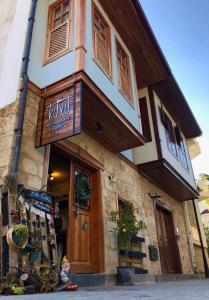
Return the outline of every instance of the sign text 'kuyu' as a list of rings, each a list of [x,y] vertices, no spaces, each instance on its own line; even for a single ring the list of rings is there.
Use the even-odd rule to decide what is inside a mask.
[[[38,121],[36,135],[36,147],[38,147],[55,142],[60,140],[77,134],[81,132],[81,94],[82,96],[81,89],[82,86],[80,81],[69,88],[65,90],[60,93],[45,99],[42,99],[40,103]]]

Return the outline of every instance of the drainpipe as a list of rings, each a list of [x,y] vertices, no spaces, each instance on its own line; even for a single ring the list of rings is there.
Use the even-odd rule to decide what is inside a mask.
[[[187,206],[187,204],[185,200],[183,203],[184,217],[185,215],[186,228],[188,239],[189,247],[191,256],[192,264],[194,270],[196,273],[197,268],[197,264],[196,263],[194,247],[193,242],[192,234],[190,224],[189,216]]]
[[[14,149],[13,156],[11,171],[12,173],[17,174],[19,163],[20,152],[22,136],[24,119],[25,108],[26,102],[27,93],[28,73],[27,75],[28,69],[29,57],[33,30],[34,20],[36,8],[37,0],[31,0],[31,2],[28,21],[26,34],[23,54],[20,75],[20,87],[19,92],[20,90],[19,101],[19,105],[17,121],[17,126],[15,130],[15,145]]]
[[[203,243],[202,236],[200,228],[199,220],[198,217],[197,210],[194,198],[193,201],[192,199],[193,205],[195,216],[198,232],[200,240],[202,254],[204,266],[205,272],[205,277],[208,278],[209,278],[209,270],[206,256],[204,247]]]

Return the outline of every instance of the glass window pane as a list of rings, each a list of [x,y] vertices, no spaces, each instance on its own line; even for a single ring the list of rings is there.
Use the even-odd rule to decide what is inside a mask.
[[[79,206],[84,208],[88,208],[91,194],[91,185],[89,175],[80,170],[75,170],[74,176],[75,176],[74,196],[74,200],[75,204]]]
[[[69,21],[69,13],[68,13],[64,15],[62,19],[63,22],[67,21],[68,19]]]
[[[69,1],[65,1],[67,2],[64,2],[63,7],[63,14],[67,13],[68,11],[69,13]]]
[[[55,12],[54,19],[56,19],[60,17],[61,15],[61,6],[59,6],[55,8]]]
[[[57,26],[61,25],[61,18],[60,18],[54,21],[54,28],[59,27]]]

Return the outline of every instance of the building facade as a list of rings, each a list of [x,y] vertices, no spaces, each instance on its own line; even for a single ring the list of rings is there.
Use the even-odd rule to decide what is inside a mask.
[[[147,226],[140,234],[145,240],[140,251],[146,254],[143,259],[133,262],[139,273],[158,274],[195,274],[187,222],[183,202],[199,198],[187,145],[187,140],[199,136],[201,131],[165,59],[139,3],[135,0],[121,1],[119,6],[116,0],[56,0],[32,1],[31,6],[35,7],[35,14],[29,58],[23,56],[23,61],[29,59],[27,71],[27,86],[21,89],[23,78],[19,75],[25,38],[28,34],[27,21],[30,10],[28,1],[11,1],[12,10],[5,16],[4,47],[0,48],[0,95],[1,99],[0,120],[0,181],[13,170],[15,148],[17,150],[17,130],[21,132],[21,145],[18,160],[17,178],[19,183],[32,190],[49,192],[53,195],[54,209],[59,206],[59,222],[55,221],[55,231],[57,244],[58,262],[65,253],[71,262],[73,273],[114,275],[118,264],[118,250],[117,241],[111,232],[113,225],[109,220],[109,212],[118,210],[123,200],[130,201],[138,211],[137,219],[144,221]],[[87,198],[80,198],[76,196],[77,187],[80,183],[81,178],[87,186]],[[13,225],[10,216],[7,223],[4,219],[1,234],[1,244],[3,250],[8,227]],[[27,90],[25,108],[21,110],[22,93]],[[15,263],[15,259],[10,248],[7,256],[10,264]],[[156,249],[158,255],[153,260],[149,251],[150,247]],[[21,115],[24,116],[23,128],[16,128]],[[43,247],[49,256],[49,251],[43,239]],[[17,46],[17,52],[13,58],[13,48]],[[24,5],[24,15],[20,6]],[[9,217],[11,212],[8,204]]]

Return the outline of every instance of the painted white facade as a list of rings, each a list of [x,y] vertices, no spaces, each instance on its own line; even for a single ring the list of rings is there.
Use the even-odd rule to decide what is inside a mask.
[[[37,2],[34,27],[33,32],[31,48],[30,57],[31,62],[30,62],[28,71],[29,79],[40,88],[43,88],[76,72],[75,65],[75,53],[74,49],[66,54],[55,60],[45,65],[44,64],[44,58],[46,37],[48,14],[48,9],[49,5],[56,1],[48,0],[43,0]],[[76,34],[76,18],[74,18],[73,35],[73,39],[75,42]],[[75,16],[77,7],[76,5],[77,1],[74,1],[74,14]]]
[[[19,78],[21,64],[26,30],[29,11],[30,1],[26,0],[0,0],[0,37],[1,41],[0,52],[0,108],[16,100]]]
[[[89,76],[112,102],[137,129],[141,132],[141,125],[138,116],[139,115],[138,108],[138,96],[135,82],[133,66],[132,58],[129,50],[121,39],[118,33],[112,24],[99,3],[98,0],[93,1],[97,7],[102,14],[110,28],[111,40],[112,66],[112,80],[104,73],[94,60],[93,46],[92,25],[92,0],[87,0],[86,3],[87,10],[86,19],[86,48],[87,52],[86,61],[86,67],[85,71]],[[133,97],[134,106],[132,107],[125,98],[120,92],[118,86],[117,68],[116,49],[116,37],[129,56],[130,64],[130,72],[132,85]]]
[[[139,164],[146,163],[148,162],[157,160],[158,158],[156,143],[154,131],[154,127],[151,113],[150,100],[149,102],[148,88],[144,88],[144,89],[139,90],[139,98],[141,98],[146,97],[147,101],[147,105],[149,118],[150,126],[152,141],[147,143],[144,145],[140,147],[138,147],[134,149],[133,150],[134,163],[138,165]]]
[[[180,162],[169,150],[167,146],[167,142],[166,137],[165,130],[160,118],[160,115],[158,107],[161,107],[161,102],[155,92],[154,94],[154,98],[156,107],[158,128],[160,137],[160,139],[162,154],[163,158],[167,160],[170,164],[189,184],[195,188],[196,188],[196,184],[194,178],[193,171],[189,154],[185,138],[184,137],[182,131],[181,134],[183,138],[186,155],[188,166],[188,170],[187,170],[182,166]],[[172,122],[173,127],[177,125],[176,124],[173,119],[171,115],[168,112],[164,106],[164,110]]]
[[[101,69],[94,60],[93,55],[92,17],[92,0],[87,0],[86,3],[86,60],[85,71],[88,75],[102,91],[133,125],[136,128],[141,132],[141,124],[138,117],[139,113],[137,104],[138,98],[134,75],[133,64],[130,52],[126,47],[119,35],[109,20],[109,19],[97,1],[95,3],[101,12],[110,27],[111,36],[113,79],[111,80]],[[76,17],[73,18],[74,26],[73,38],[74,42],[72,51],[49,63],[44,66],[44,56],[46,35],[48,12],[48,6],[55,1],[38,1],[35,19],[34,29],[31,48],[29,70],[28,69],[29,78],[34,84],[41,88],[43,88],[76,72],[75,48],[76,46]],[[134,106],[132,107],[121,93],[118,87],[115,40],[117,37],[129,56],[131,78],[133,94]],[[77,1],[74,1],[74,16],[76,16],[77,6]]]
[[[154,100],[156,108],[157,116],[157,124],[158,128],[161,147],[162,155],[163,158],[168,161],[171,166],[193,187],[196,188],[196,185],[193,173],[193,171],[186,141],[182,133],[181,133],[183,138],[186,155],[188,166],[188,171],[183,167],[178,159],[172,154],[168,148],[167,143],[165,129],[161,121],[159,110],[158,108],[161,107],[161,101],[154,91]],[[151,162],[158,160],[157,148],[156,143],[154,131],[153,122],[150,105],[149,97],[147,88],[146,88],[139,91],[140,98],[146,97],[147,101],[148,110],[152,140],[152,141],[142,146],[138,147],[133,150],[134,162],[136,165]],[[174,128],[175,124],[176,125],[173,119],[164,106],[164,110],[172,122]]]

